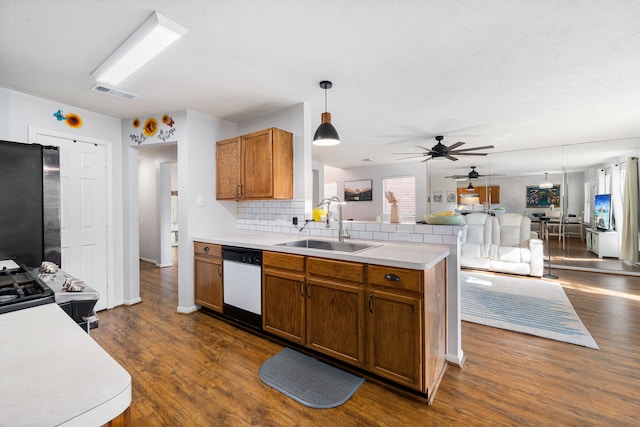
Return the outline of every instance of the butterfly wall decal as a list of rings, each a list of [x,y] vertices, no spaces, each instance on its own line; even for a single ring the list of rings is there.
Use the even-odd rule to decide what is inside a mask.
[[[52,115],[57,118],[58,121],[61,121],[66,120],[66,116],[63,114],[62,110],[59,110]]]

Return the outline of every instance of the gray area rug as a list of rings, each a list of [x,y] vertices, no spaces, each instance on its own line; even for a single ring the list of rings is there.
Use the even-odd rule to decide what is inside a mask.
[[[265,361],[259,369],[259,377],[266,384],[298,402],[306,406],[314,408],[330,408],[338,406],[344,403],[351,397],[364,381],[364,378],[346,372],[289,348],[284,348],[282,351]]]
[[[596,349],[600,349],[579,318],[560,284],[556,282],[538,279],[518,278],[489,274],[461,272],[461,308],[462,320],[466,321],[519,332]]]

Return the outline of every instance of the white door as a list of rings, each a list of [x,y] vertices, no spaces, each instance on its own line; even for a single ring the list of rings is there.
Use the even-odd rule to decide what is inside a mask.
[[[60,147],[61,229],[61,257],[62,269],[69,274],[85,281],[86,285],[98,291],[101,296],[94,309],[101,310],[107,308],[107,229],[106,214],[107,206],[106,169],[106,147],[98,144],[39,134],[36,141],[40,144]]]

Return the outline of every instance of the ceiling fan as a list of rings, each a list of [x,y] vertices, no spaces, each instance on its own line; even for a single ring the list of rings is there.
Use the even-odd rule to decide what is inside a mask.
[[[401,154],[411,155],[411,157],[405,157],[398,160],[402,160],[419,157],[426,157],[423,162],[431,159],[440,158],[446,158],[453,161],[457,161],[459,159],[453,156],[463,156],[467,155],[480,156],[485,156],[489,153],[476,153],[472,151],[495,148],[493,145],[461,149],[456,149],[466,143],[460,141],[448,147],[440,142],[445,138],[441,134],[435,137],[437,144],[431,148],[429,148],[422,146],[415,146],[426,151],[423,153],[392,153],[403,155]]]
[[[480,178],[480,177],[503,176],[505,175],[500,174],[479,174],[476,170],[476,166],[470,166],[471,170],[467,175],[459,175],[445,176],[445,178],[451,178],[457,180],[475,180]]]

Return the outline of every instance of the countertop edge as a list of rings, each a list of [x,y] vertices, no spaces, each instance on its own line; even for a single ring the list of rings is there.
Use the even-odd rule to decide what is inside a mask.
[[[428,270],[450,255],[449,246],[421,243],[354,240],[348,240],[351,242],[366,243],[375,245],[375,247],[353,253],[338,251],[281,246],[276,245],[291,241],[308,239],[334,241],[334,239],[312,236],[298,236],[280,233],[254,232],[239,231],[225,236],[207,237],[199,236],[193,237],[193,241],[215,244],[234,246],[278,252],[356,262],[419,270]]]

